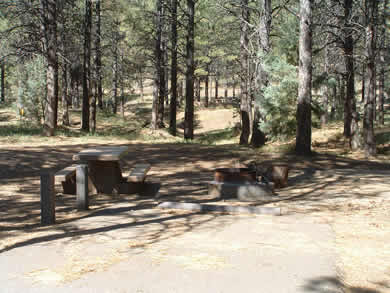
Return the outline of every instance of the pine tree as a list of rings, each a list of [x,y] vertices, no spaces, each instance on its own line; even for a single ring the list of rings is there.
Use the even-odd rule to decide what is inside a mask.
[[[311,103],[312,95],[311,91],[312,87],[312,21],[312,0],[300,0],[300,16],[299,61],[299,83],[298,94],[297,117],[296,153],[306,155],[311,154]]]

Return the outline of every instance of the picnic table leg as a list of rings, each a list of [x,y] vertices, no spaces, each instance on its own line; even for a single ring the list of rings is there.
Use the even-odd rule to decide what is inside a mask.
[[[80,210],[88,210],[89,206],[88,193],[88,166],[85,164],[81,164],[77,166],[76,171],[77,197],[76,202],[77,200],[77,209]]]
[[[46,225],[55,224],[55,198],[54,179],[54,175],[50,173],[46,173],[41,175],[41,188],[40,192],[41,198],[41,224]]]
[[[97,193],[112,194],[120,194],[120,185],[123,180],[122,176],[122,172],[118,161],[89,161],[88,164],[89,172],[89,176],[91,180],[90,184],[94,186],[97,192]]]

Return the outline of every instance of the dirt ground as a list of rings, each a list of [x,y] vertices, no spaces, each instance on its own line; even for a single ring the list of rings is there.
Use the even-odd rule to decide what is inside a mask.
[[[40,226],[39,176],[43,169],[55,171],[70,164],[74,153],[91,146],[100,145],[127,145],[131,149],[122,163],[125,172],[135,163],[148,162],[153,166],[148,180],[162,183],[157,198],[144,198],[132,197],[126,198],[142,205],[153,206],[163,200],[169,200],[199,202],[215,202],[215,199],[207,195],[207,182],[213,179],[213,169],[220,167],[240,166],[255,160],[264,166],[279,162],[288,163],[290,167],[289,186],[278,191],[271,202],[256,202],[249,205],[277,206],[282,208],[282,214],[296,213],[303,216],[307,214],[331,225],[335,234],[335,242],[332,248],[337,256],[339,276],[336,281],[344,284],[346,292],[390,292],[390,183],[388,179],[390,174],[390,163],[385,157],[368,160],[358,153],[352,154],[343,151],[343,142],[333,141],[319,132],[313,136],[313,146],[316,154],[309,158],[286,154],[268,152],[264,153],[234,145],[223,145],[213,146],[177,143],[147,143],[117,139],[108,141],[103,138],[90,138],[90,139],[62,137],[50,139],[29,139],[16,143],[6,137],[0,137],[1,150],[0,157],[0,252],[16,247],[19,242],[52,233],[51,228]],[[74,210],[74,197],[57,194],[57,222],[68,222],[84,216]],[[92,197],[90,213],[103,209],[123,200],[123,197],[102,196]],[[328,133],[340,131],[335,128],[329,128]],[[206,131],[203,125],[201,131]]]

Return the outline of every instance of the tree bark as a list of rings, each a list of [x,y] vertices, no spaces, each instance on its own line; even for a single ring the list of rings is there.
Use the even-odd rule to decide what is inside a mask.
[[[186,63],[187,67],[186,74],[186,101],[185,110],[184,133],[184,139],[193,139],[194,135],[194,71],[195,67],[194,60],[194,27],[195,5],[195,0],[187,0],[187,14],[188,18],[187,29],[186,55]]]
[[[113,87],[113,114],[116,114],[118,110],[118,103],[119,81],[119,57],[120,59],[119,52],[119,21],[117,18],[114,22],[114,31],[113,52]]]
[[[325,49],[324,64],[324,70],[326,75],[325,84],[323,85],[322,96],[322,102],[323,112],[320,119],[321,121],[321,126],[324,127],[328,124],[329,116],[328,108],[329,104],[330,89],[328,84],[329,78],[329,45],[327,45]],[[328,41],[328,37],[326,41]]]
[[[355,87],[354,82],[355,82],[354,61],[354,48],[353,31],[351,21],[353,5],[353,0],[344,0],[344,42],[343,47],[345,58],[345,67],[346,90],[346,94],[344,102],[344,135],[350,139],[350,147],[354,150],[360,148],[360,138],[358,121],[359,119],[356,109]]]
[[[63,65],[62,78],[62,106],[63,110],[62,123],[63,125],[68,126],[70,125],[69,116],[69,104],[70,104],[69,100],[69,96],[68,91],[69,93],[68,79],[68,75],[67,64],[66,61]]]
[[[44,49],[47,61],[46,80],[46,91],[47,91],[45,112],[44,131],[45,135],[49,136],[53,136],[57,125],[57,114],[56,112],[58,108],[58,74],[57,51],[57,45],[56,4],[56,0],[41,0],[43,30],[44,38]]]
[[[367,60],[366,77],[366,84],[367,88],[366,90],[364,111],[363,126],[363,137],[365,154],[368,156],[376,155],[376,144],[374,130],[374,118],[376,90],[376,66],[375,62],[376,48],[376,21],[378,9],[378,1],[372,0],[367,0],[366,23],[366,41],[365,56]]]
[[[0,61],[1,72],[0,83],[1,93],[0,98],[0,102],[5,102],[5,65],[4,61]]]
[[[163,0],[156,0],[156,31],[155,54],[155,69],[154,86],[154,90],[152,106],[152,119],[151,128],[155,130],[160,127],[159,123],[161,123],[160,109],[161,105],[160,104],[164,99],[164,94],[162,82],[161,77],[164,73],[162,64],[163,62],[163,57],[161,48],[162,44],[162,22],[163,4]],[[161,106],[164,107],[164,105]]]
[[[201,77],[198,77],[196,80],[196,96],[197,102],[199,102],[200,104],[201,86]]]
[[[215,83],[215,101],[219,100],[218,99],[219,81],[218,72],[216,72]]]
[[[268,86],[269,82],[268,73],[264,70],[265,64],[265,57],[269,54],[270,50],[270,35],[272,19],[272,11],[271,0],[264,0],[260,2],[260,8],[261,14],[259,23],[258,44],[260,50],[262,51],[263,55],[261,58],[259,66],[256,73],[255,82],[255,88],[258,94],[258,99],[264,99],[264,89]],[[253,120],[251,141],[250,142],[251,146],[256,148],[261,146],[265,144],[265,134],[260,130],[259,125],[261,118],[260,108],[259,103],[255,102],[254,109],[254,113]]]
[[[378,121],[380,125],[384,125],[384,112],[385,90],[385,81],[386,69],[388,66],[385,56],[386,54],[387,41],[386,30],[386,7],[388,7],[388,2],[389,1],[385,0],[383,6],[383,10],[381,16],[381,26],[380,24],[381,30],[380,32],[381,36],[381,47],[379,53],[379,79],[378,90],[379,88],[378,95]]]
[[[89,123],[90,117],[90,93],[91,89],[90,85],[91,63],[91,40],[92,18],[92,0],[85,0],[85,12],[84,35],[84,48],[83,71],[83,93],[82,116],[82,130],[88,132],[90,131],[90,127]]]
[[[165,68],[166,43],[165,29],[164,31],[165,21],[165,9],[164,4],[165,6],[164,0],[160,0],[161,8],[160,26],[159,30],[160,38],[160,55],[161,61],[160,59],[159,74],[159,84],[158,99],[158,103],[157,124],[158,128],[164,128],[164,113],[165,109],[164,106],[165,98],[167,94]]]
[[[103,110],[103,101],[102,78],[102,60],[101,55],[102,57],[101,40],[101,0],[95,0],[96,4],[95,5],[96,29],[95,44],[96,56],[95,54],[96,80],[96,93],[97,97],[96,97],[99,109]]]
[[[177,12],[178,0],[172,0],[171,4],[172,6],[172,12],[171,35],[172,54],[171,59],[171,89],[170,110],[170,121],[169,130],[172,135],[176,137],[177,131],[177,52]]]
[[[90,87],[91,92],[90,111],[90,122],[91,132],[94,133],[96,132],[96,127],[97,123],[96,123],[97,97],[97,91],[98,91],[97,87],[97,83],[93,81],[91,81],[91,89]]]
[[[299,45],[299,82],[298,95],[297,118],[296,150],[298,154],[308,155],[311,154],[311,103],[312,95],[311,91],[312,87],[312,21],[312,0],[300,0],[300,22]]]
[[[209,105],[209,76],[208,65],[207,67],[207,75],[205,77],[205,89],[204,93],[205,93],[204,105],[207,109]]]
[[[248,25],[250,20],[249,17],[249,13],[248,0],[241,0],[241,10],[240,33],[240,86],[241,90],[240,105],[241,123],[242,123],[240,139],[240,145],[248,145],[250,133],[251,109],[251,104],[249,92],[249,58],[248,54],[249,36],[249,29]]]

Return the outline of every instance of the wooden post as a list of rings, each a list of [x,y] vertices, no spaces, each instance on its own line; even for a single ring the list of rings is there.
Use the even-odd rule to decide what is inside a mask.
[[[77,205],[77,209],[80,210],[88,210],[89,206],[88,197],[88,165],[84,164],[81,164],[76,167],[76,177]]]
[[[40,192],[41,200],[41,224],[46,225],[55,224],[55,198],[54,179],[54,175],[51,173],[46,173],[41,175],[41,188]]]

